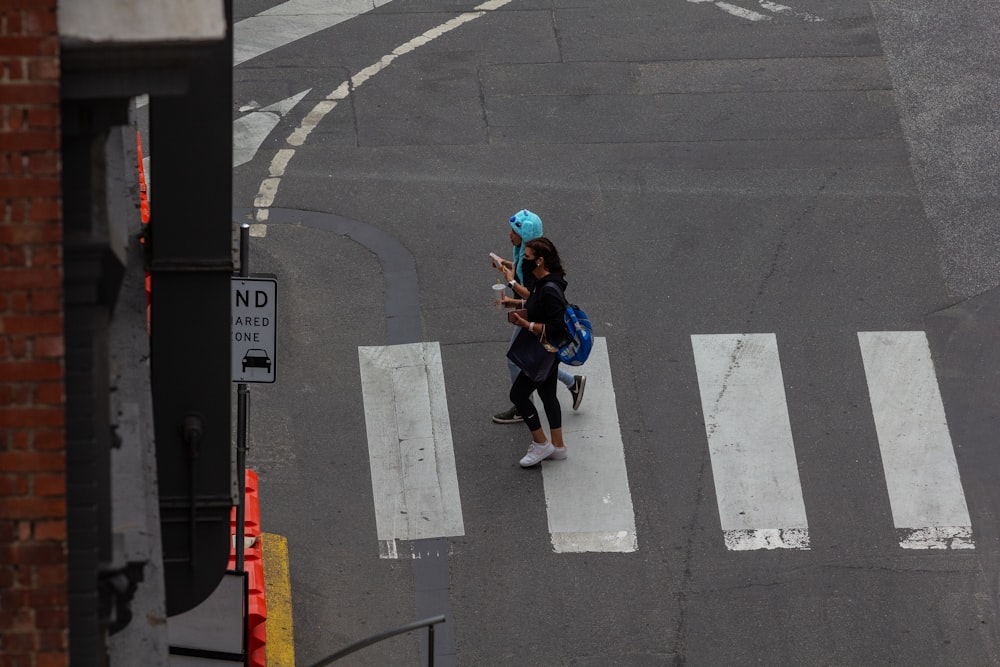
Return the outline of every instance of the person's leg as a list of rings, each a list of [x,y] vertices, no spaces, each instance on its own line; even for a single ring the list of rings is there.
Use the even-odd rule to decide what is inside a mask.
[[[563,440],[561,424],[561,408],[556,391],[558,382],[557,373],[551,373],[538,387],[537,392],[543,405],[550,429],[553,451],[547,456],[556,460],[561,460],[567,458],[567,452]]]
[[[531,393],[535,390],[537,385],[520,371],[511,388],[509,395],[510,399],[531,432],[533,441],[544,444],[546,441],[536,409],[530,398]]]
[[[508,423],[517,423],[522,421],[522,417],[516,407],[512,406],[505,410],[493,415],[492,420],[495,423],[507,424]],[[508,368],[512,386],[521,372],[517,365],[505,356],[505,360]],[[511,345],[520,330],[520,327],[512,327]]]
[[[532,439],[527,452],[519,461],[522,467],[534,466],[557,451],[554,445],[547,440],[536,409],[530,398],[531,393],[538,387],[537,383],[533,382],[523,373],[519,373],[510,391],[510,399],[523,417],[524,421],[531,433]],[[553,371],[550,375],[554,388],[555,375]]]
[[[587,377],[584,375],[574,375],[565,370],[560,365],[559,370],[559,381],[566,386],[572,396],[572,407],[574,411],[578,409],[582,401],[585,389]]]

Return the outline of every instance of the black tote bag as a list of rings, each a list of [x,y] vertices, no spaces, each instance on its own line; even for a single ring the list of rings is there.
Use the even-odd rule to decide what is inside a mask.
[[[525,328],[521,328],[511,345],[506,356],[534,382],[540,383],[549,375],[557,356],[546,349],[537,337]]]

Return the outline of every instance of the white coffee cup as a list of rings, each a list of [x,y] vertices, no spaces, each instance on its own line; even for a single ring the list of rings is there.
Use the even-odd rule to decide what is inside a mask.
[[[492,284],[493,300],[493,304],[496,310],[505,310],[502,300],[506,286],[502,284]]]

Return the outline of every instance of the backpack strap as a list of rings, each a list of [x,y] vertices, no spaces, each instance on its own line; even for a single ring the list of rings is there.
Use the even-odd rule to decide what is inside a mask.
[[[553,288],[549,291],[553,293],[558,297],[564,308],[569,304],[565,296],[564,291],[556,283],[552,282],[548,282],[543,285],[543,290],[549,287]]]

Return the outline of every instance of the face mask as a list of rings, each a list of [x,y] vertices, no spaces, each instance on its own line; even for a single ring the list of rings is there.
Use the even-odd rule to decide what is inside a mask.
[[[537,258],[530,259],[525,256],[522,260],[521,270],[525,273],[532,273],[536,267],[537,263]]]

